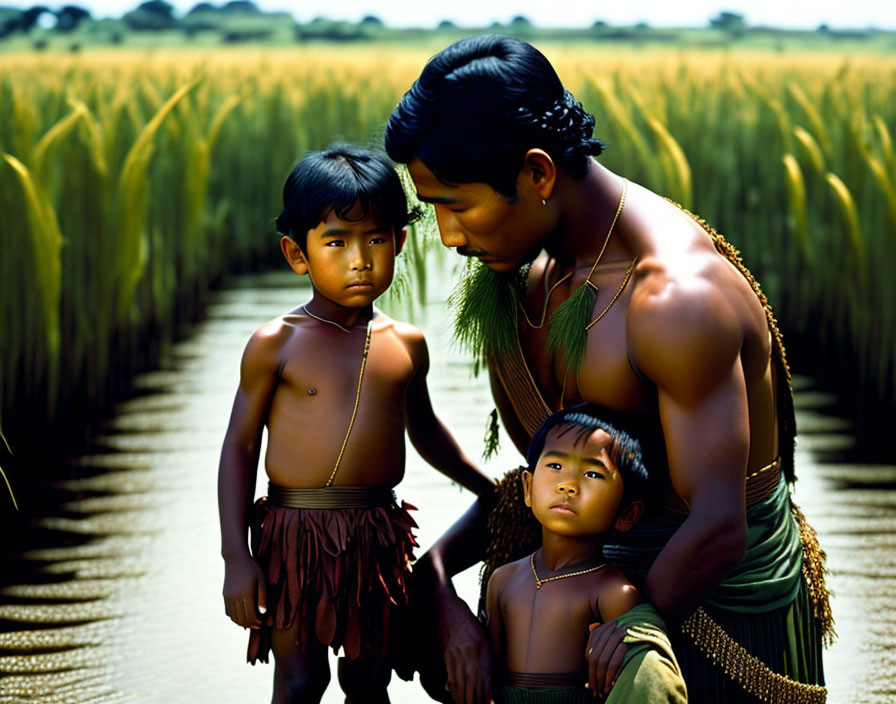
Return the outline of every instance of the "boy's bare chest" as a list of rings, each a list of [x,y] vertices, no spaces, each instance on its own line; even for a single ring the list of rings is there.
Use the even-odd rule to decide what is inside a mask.
[[[373,332],[365,355],[365,331],[361,329],[346,333],[335,329],[336,336],[328,330],[307,332],[285,349],[282,359],[277,393],[295,395],[298,399],[317,403],[352,403],[357,391],[362,362],[364,366],[363,387],[366,394],[373,394],[382,400],[389,398],[402,398],[414,374],[414,364],[405,346],[397,336],[387,331]]]

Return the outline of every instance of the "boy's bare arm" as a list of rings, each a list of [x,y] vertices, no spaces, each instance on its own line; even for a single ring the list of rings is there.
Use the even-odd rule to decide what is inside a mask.
[[[423,459],[450,478],[479,496],[490,495],[494,489],[494,481],[470,462],[446,427],[436,416],[433,410],[426,380],[429,367],[429,357],[425,341],[420,331],[413,330],[402,334],[414,362],[415,373],[406,393],[406,426],[410,440]]]
[[[248,342],[242,358],[240,381],[222,448],[218,478],[218,498],[225,574],[224,595],[226,612],[235,622],[245,627],[259,626],[259,607],[265,608],[263,575],[250,555],[248,544],[249,515],[253,500],[261,441],[267,410],[277,382],[279,367],[279,352],[284,331],[278,323],[272,323],[257,331]]]

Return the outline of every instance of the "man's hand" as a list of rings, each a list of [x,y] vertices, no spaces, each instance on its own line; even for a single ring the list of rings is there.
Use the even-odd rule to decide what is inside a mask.
[[[226,614],[236,623],[245,628],[257,629],[261,627],[261,614],[266,611],[266,597],[264,576],[258,564],[248,554],[225,562],[225,579],[223,593]]]
[[[493,701],[491,690],[491,653],[486,633],[466,604],[450,587],[444,587],[437,592],[440,638],[447,674],[446,689],[457,704],[488,704]]]
[[[586,647],[586,658],[588,665],[588,681],[587,686],[595,696],[606,696],[612,688],[620,671],[627,648],[623,641],[626,634],[626,629],[620,626],[614,621],[610,621],[592,628]]]

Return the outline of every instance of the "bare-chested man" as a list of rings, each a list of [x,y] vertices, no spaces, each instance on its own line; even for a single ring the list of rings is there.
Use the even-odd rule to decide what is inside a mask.
[[[788,374],[774,320],[760,292],[723,239],[689,213],[593,161],[603,147],[592,135],[594,120],[565,89],[544,55],[525,42],[494,35],[463,39],[435,56],[389,118],[386,148],[393,160],[406,163],[421,200],[434,206],[443,244],[479,261],[461,291],[461,336],[488,360],[496,404],[513,442],[523,452],[532,433],[551,411],[585,400],[637,419],[651,463],[655,497],[638,528],[607,543],[604,554],[627,573],[670,624],[692,702],[823,701],[821,641],[830,624],[819,552],[803,552],[800,535],[815,536],[792,509],[786,480],[791,478],[794,433]],[[450,587],[450,575],[481,555],[471,526],[482,524],[478,506],[422,559],[432,570],[449,691],[459,702],[486,701],[489,660],[471,616]],[[603,678],[612,679],[623,632],[610,622],[592,632],[588,646]]]
[[[382,153],[342,145],[307,154],[294,168],[284,187],[284,209],[277,222],[282,252],[293,270],[312,279],[312,300],[260,327],[249,340],[242,361],[240,382],[220,459],[219,498],[225,577],[223,594],[227,614],[240,626],[251,629],[248,660],[267,662],[271,650],[275,661],[273,702],[319,702],[330,680],[326,646],[345,651],[339,665],[339,680],[348,702],[371,704],[389,702],[386,689],[390,676],[390,625],[396,621],[396,608],[406,604],[405,580],[415,541],[410,529],[416,525],[403,506],[396,505],[392,489],[404,477],[406,432],[424,460],[476,494],[492,493],[494,483],[468,461],[433,411],[425,381],[429,364],[426,342],[416,328],[389,318],[373,308],[373,301],[389,287],[409,216],[406,197],[395,170]],[[265,466],[270,481],[268,495],[251,507],[263,428],[269,430]],[[252,526],[252,554],[246,540]]]

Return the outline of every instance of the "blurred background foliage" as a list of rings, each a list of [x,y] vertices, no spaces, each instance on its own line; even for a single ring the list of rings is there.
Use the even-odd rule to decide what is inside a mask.
[[[7,50],[0,54],[0,413],[0,426],[17,456],[85,444],[95,423],[128,388],[134,373],[157,363],[166,346],[200,316],[210,293],[226,275],[280,264],[274,223],[285,176],[298,156],[337,139],[381,145],[384,121],[432,52],[427,47],[361,43],[286,48],[102,50],[79,54]],[[540,43],[564,81],[597,118],[596,134],[610,145],[601,162],[703,216],[740,249],[774,305],[796,366],[836,386],[858,425],[880,423],[896,404],[896,286],[891,270],[896,259],[896,56],[869,51],[846,58],[814,51],[692,49]],[[411,299],[426,296],[419,232],[408,250],[414,283],[405,292]],[[370,31],[386,30],[370,20]]]

